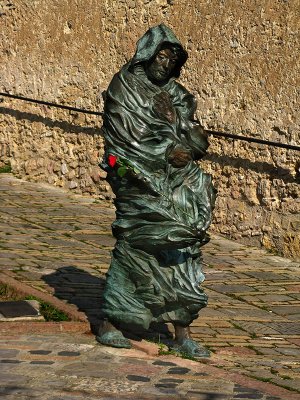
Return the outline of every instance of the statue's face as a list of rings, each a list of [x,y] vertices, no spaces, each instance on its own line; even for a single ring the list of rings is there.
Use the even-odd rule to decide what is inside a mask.
[[[167,48],[166,49],[160,50],[155,57],[151,64],[146,67],[146,73],[149,79],[155,82],[161,82],[167,80],[171,76],[174,69],[178,60],[178,57],[171,49]]]

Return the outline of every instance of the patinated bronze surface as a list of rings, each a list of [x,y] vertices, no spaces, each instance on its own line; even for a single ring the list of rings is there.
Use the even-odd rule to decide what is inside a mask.
[[[176,81],[187,58],[187,53],[169,28],[162,24],[148,30],[138,42],[135,55],[113,78],[106,93],[103,130],[106,151],[102,165],[107,173],[107,179],[115,193],[116,219],[112,226],[113,233],[117,240],[113,253],[104,293],[104,311],[106,318],[97,338],[100,343],[118,347],[130,347],[130,343],[119,331],[120,326],[132,331],[149,328],[152,322],[170,322],[174,324],[176,334],[174,347],[191,355],[207,356],[208,352],[190,338],[188,327],[207,303],[207,297],[199,285],[205,279],[202,272],[200,247],[209,241],[206,231],[211,222],[215,196],[210,176],[202,172],[196,161],[205,155],[208,145],[204,130],[194,119],[196,104],[195,97]]]

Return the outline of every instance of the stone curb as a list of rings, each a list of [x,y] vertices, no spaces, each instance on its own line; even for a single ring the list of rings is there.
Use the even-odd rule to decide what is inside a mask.
[[[131,340],[132,348],[136,350],[141,351],[145,353],[150,357],[148,358],[160,356],[159,355],[159,348],[157,344],[145,341],[146,340],[139,341],[135,341]]]
[[[91,333],[91,328],[89,323],[85,314],[75,309],[75,306],[70,305],[46,293],[44,293],[28,285],[13,278],[14,274],[9,270],[10,277],[4,273],[0,273],[0,283],[6,284],[18,292],[27,295],[32,295],[48,303],[67,314],[72,320],[67,322],[48,322],[20,321],[2,322],[0,326],[0,331],[3,333],[11,333],[12,331],[18,333],[61,333],[66,332]],[[132,343],[133,349],[141,351],[151,357],[154,357],[158,355],[158,347],[156,344],[144,341],[131,341]]]
[[[50,304],[54,307],[68,315],[69,318],[74,321],[78,321],[88,323],[87,317],[84,313],[77,310],[75,306],[70,305],[54,297],[47,293],[44,293],[24,283],[17,280],[11,276],[8,276],[4,273],[0,273],[0,283],[5,284],[12,288],[19,293],[26,295],[31,295],[36,297]],[[10,272],[10,275],[14,274]]]
[[[81,322],[65,321],[61,322],[27,321],[13,321],[9,322],[0,322],[0,330],[1,334],[17,335],[28,334],[34,334],[73,333],[78,333],[91,334],[90,327],[89,323],[85,322]]]

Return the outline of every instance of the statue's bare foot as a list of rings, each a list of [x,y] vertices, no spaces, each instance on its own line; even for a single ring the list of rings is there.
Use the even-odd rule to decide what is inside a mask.
[[[174,350],[177,352],[187,356],[195,358],[199,358],[210,357],[210,351],[205,348],[195,341],[191,339],[184,339],[184,341],[180,344],[175,343],[172,347],[172,350]]]
[[[96,340],[100,343],[104,345],[119,348],[132,348],[131,344],[129,340],[123,336],[122,332],[117,329],[108,321],[103,321],[103,322],[99,330],[99,334],[96,336]]]
[[[184,327],[175,325],[175,342],[173,346],[172,345],[172,349],[179,353],[195,358],[210,357],[210,351],[205,348],[191,338],[190,331],[189,327]]]
[[[96,336],[96,340],[100,343],[104,345],[119,348],[131,348],[131,344],[129,340],[123,336],[122,332],[118,331],[114,331],[110,332],[107,332],[99,336]]]

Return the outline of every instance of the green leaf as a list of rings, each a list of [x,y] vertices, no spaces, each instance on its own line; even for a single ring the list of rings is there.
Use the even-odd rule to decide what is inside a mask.
[[[118,168],[117,172],[118,176],[122,177],[126,174],[127,170],[127,167],[126,166],[122,166]]]
[[[139,174],[140,172],[140,170],[139,170],[135,167],[134,166],[133,170],[135,174]]]

